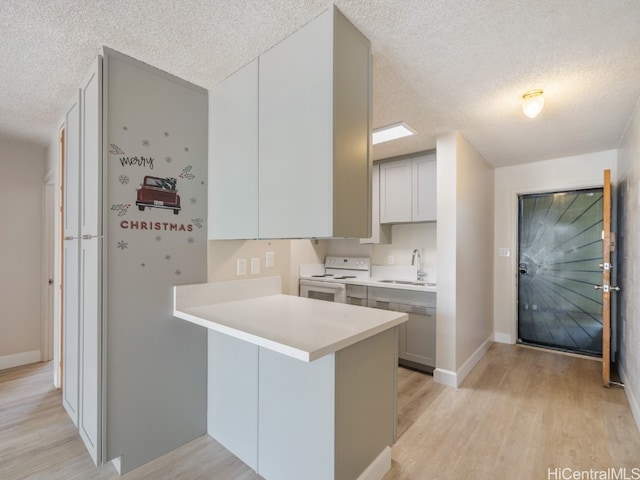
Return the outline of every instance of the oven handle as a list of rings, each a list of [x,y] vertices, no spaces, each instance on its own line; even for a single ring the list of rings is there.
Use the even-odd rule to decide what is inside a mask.
[[[320,281],[310,280],[300,280],[300,286],[306,286],[322,288],[329,289],[337,291],[346,291],[346,284]]]

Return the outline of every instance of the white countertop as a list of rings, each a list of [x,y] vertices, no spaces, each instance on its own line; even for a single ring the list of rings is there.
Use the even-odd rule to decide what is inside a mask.
[[[437,293],[437,285],[414,285],[406,283],[411,280],[395,280],[403,283],[382,282],[388,278],[384,277],[367,277],[365,278],[358,278],[348,279],[346,282],[347,284],[378,287],[399,289],[423,292],[428,292]]]
[[[207,305],[177,307],[174,311],[174,316],[202,326],[306,362],[312,361],[342,349],[407,321],[408,316],[402,313],[280,294]]]

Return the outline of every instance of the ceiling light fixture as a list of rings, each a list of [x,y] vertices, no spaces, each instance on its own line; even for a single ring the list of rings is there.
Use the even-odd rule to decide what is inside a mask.
[[[530,118],[534,118],[542,111],[544,104],[543,89],[534,89],[536,90],[531,90],[523,94],[522,99],[523,99],[522,108],[525,115]]]
[[[372,141],[373,145],[380,143],[412,135],[413,135],[417,132],[403,122],[399,122],[394,124],[378,128],[373,130]]]

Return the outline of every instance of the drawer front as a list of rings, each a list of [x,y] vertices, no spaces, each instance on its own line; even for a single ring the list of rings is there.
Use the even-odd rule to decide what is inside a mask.
[[[368,292],[368,299],[381,302],[402,303],[400,304],[411,305],[434,308],[436,307],[436,293],[432,292],[422,292],[411,290],[381,287],[369,287]]]

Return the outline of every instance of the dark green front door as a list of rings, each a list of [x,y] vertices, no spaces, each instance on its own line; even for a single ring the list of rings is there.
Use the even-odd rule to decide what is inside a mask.
[[[602,272],[599,266],[602,260],[603,191],[599,188],[595,189],[528,195],[521,195],[519,200],[518,305],[518,342],[598,356],[602,355],[602,294],[594,289],[594,285],[602,283]]]

